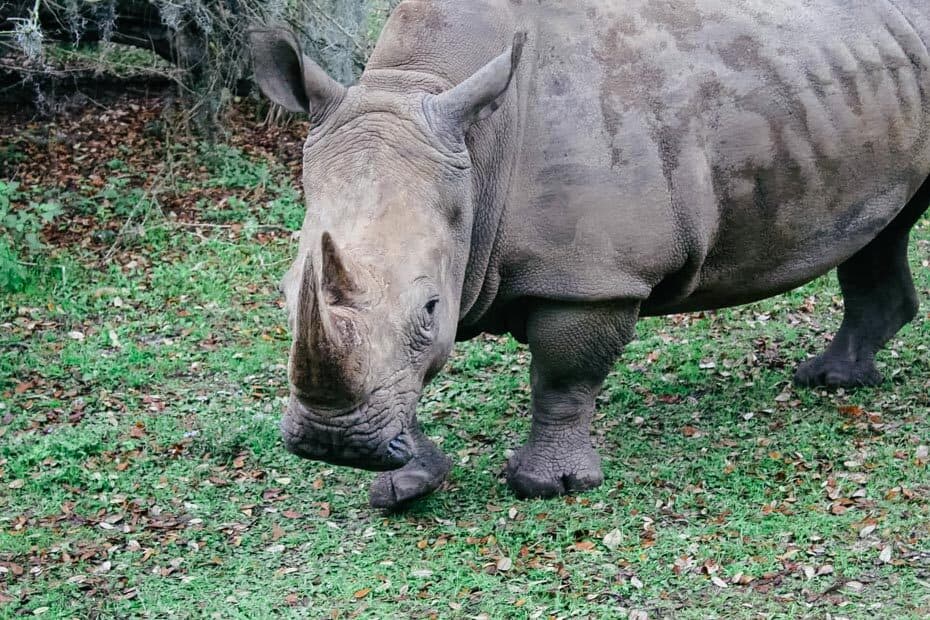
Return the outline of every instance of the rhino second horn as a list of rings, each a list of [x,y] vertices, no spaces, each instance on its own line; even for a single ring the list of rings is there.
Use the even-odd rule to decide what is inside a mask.
[[[351,305],[352,298],[361,292],[360,287],[347,266],[329,232],[323,232],[321,242],[322,266],[322,287],[328,296],[327,301],[335,305]]]

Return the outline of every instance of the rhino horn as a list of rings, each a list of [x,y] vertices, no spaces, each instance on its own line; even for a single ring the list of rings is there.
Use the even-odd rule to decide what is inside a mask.
[[[361,342],[355,321],[344,312],[333,312],[326,308],[317,283],[315,271],[309,255],[305,258],[298,298],[298,307],[295,334],[291,357],[291,382],[304,397],[316,403],[335,406],[353,402],[357,397],[363,380],[363,370],[358,351]],[[331,272],[329,284],[345,285],[344,277],[334,280]],[[325,274],[326,257],[324,249],[324,283],[327,278]]]
[[[351,301],[361,292],[361,288],[347,266],[329,232],[324,232],[321,241],[322,265],[322,288],[326,293],[328,302],[335,305],[351,305]]]

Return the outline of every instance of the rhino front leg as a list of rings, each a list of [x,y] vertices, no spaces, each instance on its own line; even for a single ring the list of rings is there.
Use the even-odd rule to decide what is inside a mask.
[[[918,309],[918,301],[907,259],[909,231],[926,209],[930,198],[930,180],[928,180],[897,218],[868,245],[838,267],[838,276],[844,300],[844,317],[840,328],[831,343],[823,354],[802,364],[795,373],[795,382],[801,386],[859,387],[879,385],[884,380],[874,363],[875,355],[896,332],[916,316]]]
[[[369,500],[371,507],[389,510],[396,510],[411,501],[424,496],[437,489],[445,479],[451,469],[451,460],[436,447],[417,427],[413,433],[415,449],[415,456],[404,466],[396,470],[384,472],[377,476],[370,487]]]
[[[590,489],[600,485],[603,480],[599,457],[591,444],[590,427],[597,393],[623,347],[632,337],[639,307],[637,303],[585,305],[562,303],[548,303],[531,311],[527,324],[527,334],[531,353],[532,425],[528,442],[511,457],[507,469],[508,484],[519,498],[548,497]]]

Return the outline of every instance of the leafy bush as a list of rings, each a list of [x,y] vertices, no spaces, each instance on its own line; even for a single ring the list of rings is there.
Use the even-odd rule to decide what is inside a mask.
[[[35,265],[44,247],[39,235],[43,226],[53,221],[62,211],[60,205],[53,203],[40,203],[30,202],[24,206],[15,206],[23,197],[16,182],[0,181],[0,290],[11,292],[22,290],[29,281],[29,271],[27,267]]]
[[[307,53],[340,82],[349,83],[357,78],[390,11],[400,0],[109,0],[94,2],[47,0],[13,0],[0,16],[0,58],[15,53],[21,57],[26,79],[54,73],[50,63],[74,61],[85,66],[92,55],[87,51],[99,46],[100,67],[121,76],[127,66],[138,62],[140,74],[158,74],[180,82],[183,100],[191,117],[214,122],[233,94],[242,92],[249,83],[251,72],[247,34],[249,28],[266,25],[287,25],[297,33]],[[106,57],[115,46],[143,46],[150,54],[136,58],[124,52],[115,63]],[[162,59],[162,67],[152,63],[151,53]],[[51,41],[60,42],[57,46],[47,45]]]

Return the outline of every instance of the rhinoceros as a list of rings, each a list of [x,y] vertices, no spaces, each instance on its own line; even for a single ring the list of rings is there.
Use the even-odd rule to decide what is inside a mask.
[[[794,379],[802,386],[871,386],[883,382],[873,356],[918,310],[906,255],[910,230],[930,201],[930,4],[925,0],[406,0],[394,10],[357,85],[344,88],[303,54],[295,37],[284,29],[259,29],[250,34],[256,80],[266,97],[312,121],[302,154],[307,210],[296,259],[282,281],[293,339],[288,368],[290,399],[280,426],[286,449],[300,456],[379,472],[370,489],[370,505],[390,509],[437,489],[450,470],[450,460],[419,430],[415,409],[424,386],[444,365],[457,339],[508,332],[531,351],[531,432],[506,465],[507,482],[518,497],[546,497],[592,489],[604,479],[589,433],[598,392],[641,317],[739,305],[789,291],[837,267],[845,306],[841,327],[824,352],[800,365]]]

